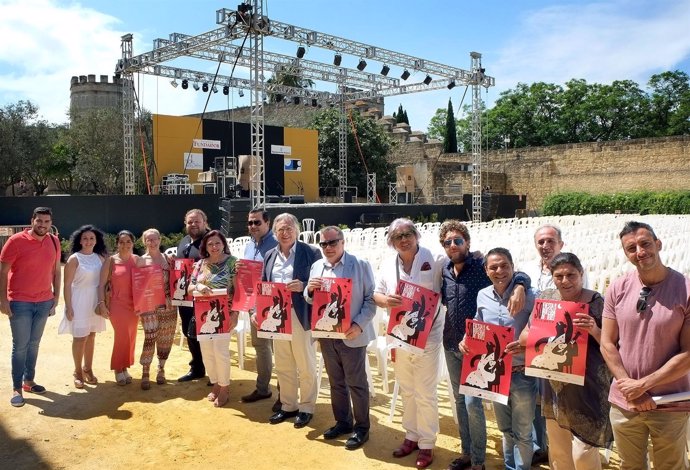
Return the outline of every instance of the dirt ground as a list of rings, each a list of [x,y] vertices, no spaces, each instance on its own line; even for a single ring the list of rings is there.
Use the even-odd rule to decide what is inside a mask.
[[[338,469],[364,468],[371,469],[414,468],[414,454],[402,459],[394,459],[390,453],[404,437],[401,425],[401,403],[398,399],[393,421],[389,421],[391,394],[382,393],[381,377],[376,374],[376,359],[370,356],[377,395],[371,402],[372,425],[369,442],[356,451],[345,451],[344,440],[325,441],[321,434],[334,423],[330,407],[327,378],[324,374],[314,419],[306,428],[296,429],[288,422],[273,426],[268,423],[273,399],[249,404],[240,403],[239,397],[252,391],[254,386],[254,350],[248,346],[244,370],[238,369],[236,336],[231,343],[232,361],[230,400],[224,408],[216,409],[204,398],[210,389],[204,380],[178,384],[176,378],[188,370],[189,352],[176,341],[166,367],[168,383],[164,385],[153,384],[148,392],[140,389],[141,366],[137,364],[129,370],[135,381],[126,387],[117,386],[108,365],[113,340],[112,329],[97,335],[94,371],[101,383],[78,390],[72,384],[71,336],[57,335],[57,328],[63,312],[60,304],[57,314],[49,320],[42,340],[37,367],[36,381],[49,391],[44,395],[24,394],[27,404],[21,408],[10,407],[11,387],[10,361],[11,339],[9,323],[3,314],[0,319],[0,469],[69,469],[190,468],[202,465],[208,468],[307,469],[317,468]],[[443,469],[455,458],[459,443],[445,383],[439,386],[440,430],[432,469]],[[487,416],[489,432],[486,469],[502,469],[500,434],[490,412]],[[143,343],[143,332],[140,327],[137,343],[137,355]],[[618,460],[614,454],[609,468],[618,468]],[[392,366],[390,391],[393,386]]]

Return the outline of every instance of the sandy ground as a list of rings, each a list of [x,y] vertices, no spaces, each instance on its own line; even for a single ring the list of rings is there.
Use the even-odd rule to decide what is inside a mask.
[[[239,397],[252,391],[254,386],[254,350],[248,346],[244,371],[238,367],[236,336],[232,342],[232,379],[229,402],[224,408],[216,409],[204,398],[210,390],[205,381],[177,383],[176,378],[188,370],[189,351],[179,345],[178,337],[166,367],[168,383],[164,385],[153,384],[149,391],[140,390],[141,365],[136,364],[130,369],[135,381],[126,387],[117,386],[108,367],[113,338],[110,324],[107,332],[97,335],[94,371],[101,383],[81,390],[75,389],[72,382],[71,337],[56,334],[62,311],[61,305],[55,317],[50,318],[41,344],[35,380],[49,390],[44,396],[25,393],[26,405],[21,408],[10,407],[11,387],[10,361],[11,339],[9,323],[3,314],[0,321],[0,469],[49,469],[94,468],[108,469],[155,468],[190,468],[202,465],[209,468],[307,469],[316,468],[340,469],[363,468],[371,469],[414,468],[414,454],[402,459],[394,459],[390,453],[404,437],[401,425],[401,403],[398,399],[393,421],[389,421],[391,394],[382,393],[381,377],[376,374],[376,359],[370,356],[377,395],[371,403],[372,428],[369,442],[356,451],[345,451],[344,440],[325,441],[321,433],[334,423],[330,407],[327,378],[324,374],[314,419],[304,429],[296,429],[288,422],[277,425],[267,424],[273,399],[250,404],[241,403]],[[457,428],[453,420],[446,383],[439,385],[439,408],[441,429],[431,469],[446,468],[458,450]],[[502,469],[500,437],[492,415],[487,414],[489,433],[486,469]],[[143,332],[140,327],[137,345],[137,355],[143,343]],[[609,468],[618,468],[618,460],[614,454]],[[392,366],[390,391],[393,386]]]

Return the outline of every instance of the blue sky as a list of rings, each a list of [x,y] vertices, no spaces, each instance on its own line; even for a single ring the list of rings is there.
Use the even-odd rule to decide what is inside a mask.
[[[426,1],[351,0],[339,2],[322,0],[265,0],[264,14],[276,20],[469,70],[469,51],[481,52],[486,73],[496,78],[496,86],[481,94],[490,104],[503,92],[520,82],[531,83],[537,81],[563,83],[572,78],[582,78],[590,82],[608,83],[617,79],[632,79],[643,87],[652,74],[677,68],[690,74],[690,0],[624,0],[576,1],[536,0],[467,2],[462,0]],[[120,55],[120,35],[134,33],[134,55],[151,50],[153,39],[177,32],[193,35],[216,29],[215,12],[221,8],[235,9],[239,0],[228,2],[204,0],[120,0],[116,1],[0,0],[0,36],[5,40],[0,50],[0,106],[27,99],[38,105],[42,118],[54,123],[67,122],[70,76],[112,74]],[[201,92],[171,87],[167,80],[144,76],[136,82],[142,105],[154,113],[179,115],[202,112],[206,96]],[[425,131],[436,108],[445,108],[450,96],[457,111],[465,87],[386,98],[386,114],[392,114],[401,103],[407,110],[413,129]],[[235,94],[228,98],[219,93],[210,97],[209,110],[249,104],[246,97],[241,99]],[[271,42],[270,51],[293,55],[298,44],[282,41]],[[311,47],[305,58],[330,61],[330,54]],[[194,62],[197,69],[214,72],[216,63]],[[353,67],[358,59],[346,56],[343,63]],[[380,70],[380,64],[371,62],[367,69]],[[332,86],[323,84],[316,88],[333,92]],[[246,77],[248,72],[238,69],[235,76]],[[399,76],[401,71],[394,67],[390,75]],[[230,73],[227,66],[220,73]]]

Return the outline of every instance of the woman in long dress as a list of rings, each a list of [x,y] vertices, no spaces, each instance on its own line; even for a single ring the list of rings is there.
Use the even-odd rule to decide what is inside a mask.
[[[85,383],[93,385],[98,382],[92,369],[96,333],[104,331],[106,327],[104,318],[96,314],[98,300],[98,287],[101,268],[107,253],[103,232],[91,225],[84,225],[71,235],[71,252],[64,269],[64,287],[65,313],[58,330],[60,334],[69,334],[73,335],[72,354],[75,366],[73,375],[75,388],[82,389]]]

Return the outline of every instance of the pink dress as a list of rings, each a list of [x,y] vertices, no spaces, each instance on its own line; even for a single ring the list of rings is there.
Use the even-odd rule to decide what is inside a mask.
[[[111,358],[111,370],[119,371],[134,364],[134,354],[138,322],[139,318],[134,312],[132,289],[131,269],[135,266],[134,258],[130,257],[124,264],[113,264],[111,277],[112,293],[109,310],[111,323],[114,331],[114,343]]]

